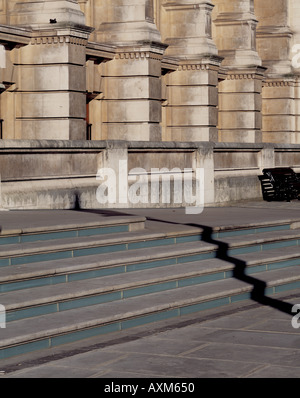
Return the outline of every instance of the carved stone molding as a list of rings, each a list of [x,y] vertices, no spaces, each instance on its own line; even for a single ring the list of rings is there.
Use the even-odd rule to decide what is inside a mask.
[[[179,64],[178,70],[182,70],[180,71],[187,70],[189,71],[194,70],[214,70],[219,71],[221,63],[223,59],[224,58],[217,56],[212,55],[205,57],[205,56],[198,59],[192,59],[188,61],[186,61],[182,60]]]
[[[192,10],[203,9],[211,12],[213,10],[214,6],[210,1],[200,1],[202,2],[188,4],[177,2],[164,3],[162,5],[166,11],[173,11]]]
[[[183,64],[179,66],[178,70],[182,71],[187,70],[208,70],[212,67],[210,65],[206,64]]]
[[[227,80],[242,80],[251,79],[249,80],[257,79],[258,77],[258,75],[254,73],[252,74],[230,74],[230,72],[227,76]]]
[[[16,48],[29,44],[30,41],[31,31],[30,29],[26,29],[17,27],[12,27],[4,25],[0,25],[0,44],[5,46],[6,49],[11,50],[12,48]]]
[[[142,60],[146,59],[163,60],[164,52],[167,46],[163,44],[159,43],[145,43],[145,45],[138,47],[133,48],[127,47],[119,47],[116,51],[115,59],[137,59]]]
[[[266,26],[261,26],[257,28],[256,36],[259,38],[265,39],[269,38],[273,39],[274,37],[277,38],[286,37],[291,38],[293,35],[293,31],[288,27],[267,26]]]
[[[295,85],[295,81],[289,81],[279,80],[275,80],[273,81],[265,81],[263,84],[264,87],[291,87]]]
[[[46,36],[44,37],[35,37],[31,39],[31,45],[55,44],[60,44],[67,43],[75,45],[84,46],[86,46],[88,42],[88,39],[79,38],[75,37],[67,36]]]
[[[153,53],[149,51],[150,52],[131,52],[121,53],[117,53],[115,57],[117,59],[154,59],[161,60],[163,56],[164,55],[160,54]]]

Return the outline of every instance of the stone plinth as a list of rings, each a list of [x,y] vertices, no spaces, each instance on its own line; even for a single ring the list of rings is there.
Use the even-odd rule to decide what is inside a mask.
[[[118,47],[115,58],[102,66],[102,74],[104,81],[104,91],[105,95],[102,104],[102,137],[105,139],[113,139],[153,141],[161,140],[161,128],[160,124],[161,120],[161,63],[165,47],[159,44],[153,43],[147,43],[131,47]]]
[[[212,39],[211,32],[211,15],[214,5],[209,1],[201,1],[180,1],[176,2],[168,1],[163,1],[163,11],[160,25],[162,33],[163,41],[169,45],[166,51],[166,56],[175,57],[179,60],[178,70],[164,76],[164,82],[166,86],[165,125],[163,138],[168,141],[217,141],[217,110],[218,96],[217,91],[219,67],[222,59],[218,55],[218,51]]]
[[[261,100],[262,82],[264,70],[261,66],[261,60],[256,50],[256,27],[258,22],[254,13],[253,2],[252,0],[241,1],[237,0],[228,1],[222,0],[215,0],[216,7],[214,11],[213,26],[213,36],[219,50],[219,54],[224,58],[222,66],[227,73],[226,79],[219,84],[219,140],[222,142],[239,142],[252,143],[261,142]]]
[[[17,25],[32,28],[32,36],[30,44],[14,53],[14,63],[18,65],[18,86],[15,99],[16,105],[15,138],[30,139],[85,139],[86,133],[86,80],[85,75],[86,47],[91,29],[84,25],[84,16],[75,0],[46,0],[45,1],[25,2],[17,3],[11,15],[11,21]]]
[[[95,15],[98,23],[96,33],[97,41],[112,44],[116,47],[116,54],[113,60],[102,66],[100,72],[103,78],[104,91],[101,106],[102,123],[101,128],[101,138],[106,139],[143,140],[148,141],[161,140],[161,79],[162,60],[166,46],[161,43],[161,35],[154,23],[153,14],[153,2],[146,0],[114,0],[107,2],[96,2]],[[100,110],[100,103],[97,108]]]

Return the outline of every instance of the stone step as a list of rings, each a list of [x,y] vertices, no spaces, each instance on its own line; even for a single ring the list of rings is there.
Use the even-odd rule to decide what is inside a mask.
[[[185,264],[184,267],[180,264],[171,266],[162,267],[158,273],[157,269],[153,269],[105,277],[67,283],[62,289],[62,285],[56,285],[39,288],[28,289],[24,291],[12,292],[0,295],[0,303],[5,306],[7,313],[7,322],[30,317],[77,308],[113,301],[120,300],[138,295],[143,296],[154,292],[163,291],[196,284],[204,283],[208,281],[221,279],[225,277],[224,271],[217,272],[209,274],[208,268],[204,269],[205,265],[198,262]]]
[[[41,211],[36,211],[31,215],[30,211],[24,212],[12,211],[1,216],[0,233],[0,246],[4,245],[61,239],[100,235],[143,230],[145,227],[146,218],[142,216],[105,211],[86,212],[66,211],[57,211],[53,210],[50,218],[49,213]]]
[[[0,244],[21,243],[62,238],[71,238],[79,236],[84,236],[95,235],[99,233],[114,233],[118,231],[114,230],[106,232],[105,227],[116,226],[129,225],[129,231],[142,230],[146,224],[149,225],[155,218],[155,224],[165,225],[169,224],[170,228],[193,226],[198,229],[203,229],[210,230],[214,238],[273,231],[285,230],[299,228],[300,222],[295,218],[290,218],[266,221],[257,219],[253,222],[246,222],[234,220],[231,225],[226,218],[224,224],[216,226],[214,221],[211,228],[191,223],[185,225],[186,219],[179,218],[174,209],[171,218],[164,220],[164,217],[146,216],[147,212],[143,211],[138,214],[128,212],[104,210],[80,210],[82,211],[59,210],[41,211],[12,211],[1,215],[0,234]],[[12,236],[18,237],[17,241],[10,242],[3,240]],[[60,235],[56,236],[54,232],[63,233],[68,230],[71,234],[66,236]],[[78,231],[74,235],[72,231]],[[208,220],[212,221],[208,216]],[[103,231],[100,227],[104,227]]]
[[[200,241],[163,246],[152,248],[129,250],[121,257],[118,252],[95,255],[29,264],[0,268],[0,293],[14,291],[36,287],[52,285],[100,277],[129,273],[140,270],[161,268],[168,265],[183,264],[198,261],[212,273],[215,268],[214,264],[218,264],[216,256],[220,260],[224,260],[229,268],[228,273],[233,265],[244,263],[248,266],[248,272],[286,267],[300,264],[300,247],[297,245],[289,247],[284,250],[280,248],[258,251],[245,252],[234,255],[221,251],[217,252],[219,246]]]
[[[156,293],[148,294],[146,300],[136,297],[127,298],[119,301],[92,305],[88,307],[72,309],[54,314],[43,315],[38,317],[13,321],[8,323],[6,329],[0,329],[0,355],[1,359],[23,354],[27,352],[44,349],[110,332],[114,332],[155,321],[200,311],[204,309],[219,307],[238,301],[250,298],[254,285],[261,282],[266,282],[265,294],[270,295],[276,292],[300,287],[300,280],[299,267],[291,267],[287,269],[278,270],[251,275],[254,284],[232,278],[225,280],[209,282],[199,285],[183,287]]]
[[[214,239],[238,236],[252,234],[258,234],[266,232],[279,231],[286,231],[292,229],[296,229],[299,227],[299,223],[291,221],[279,221],[275,223],[267,223],[269,224],[263,223],[259,224],[257,223],[253,224],[249,224],[233,225],[234,226],[227,225],[209,228],[207,232],[210,230],[211,237]]]
[[[76,232],[77,236],[62,235],[66,230],[48,231],[40,239],[41,225],[35,225],[25,240],[25,234],[19,242],[0,245],[0,303],[5,306],[7,318],[7,329],[0,329],[0,359],[89,337],[187,313],[251,298],[252,287],[266,283],[265,293],[270,294],[300,288],[299,266],[300,262],[300,231],[286,222],[269,225],[251,225],[208,228],[146,220],[140,218],[132,229],[112,231],[92,226],[81,225]]]
[[[150,228],[135,232],[118,233],[114,233],[95,236],[89,236],[59,239],[54,239],[45,241],[13,244],[0,246],[0,265],[1,267],[45,261],[51,261],[59,259],[74,258],[91,255],[100,255],[111,252],[127,251],[132,249],[152,247],[164,245],[169,245],[186,242],[201,240],[201,230],[191,227],[174,227],[170,230],[166,225],[165,228],[161,227],[156,229]]]
[[[156,267],[140,271],[128,272],[113,275],[75,281],[66,283],[62,288],[62,284],[51,285],[0,294],[0,303],[5,306],[7,313],[7,321],[31,317],[54,312],[64,311],[73,308],[78,308],[95,304],[118,300],[137,295],[145,295],[153,292],[179,288],[224,279],[231,278],[241,270],[240,265],[220,259],[215,258],[206,260],[161,266],[158,272]],[[263,256],[254,263],[242,269],[244,275],[284,268],[299,266],[300,262],[299,258],[279,261],[272,263],[258,263],[263,260]],[[264,260],[268,260],[265,255]],[[300,248],[298,254],[300,255]]]
[[[82,232],[75,230],[76,234],[81,233],[83,235],[71,237],[63,236],[44,240],[29,242],[21,242],[13,244],[0,245],[0,267],[48,261],[94,255],[98,254],[102,255],[106,253],[124,251],[140,248],[154,247],[162,245],[168,245],[201,240],[216,241],[217,245],[227,244],[231,254],[263,250],[271,248],[298,245],[300,237],[300,230],[287,230],[287,224],[270,227],[243,229],[238,229],[213,233],[208,237],[205,229],[182,225],[169,225],[165,223],[147,221],[145,229],[132,232],[126,231],[94,234],[93,229],[83,229]],[[144,222],[140,219],[136,220],[138,224]],[[257,233],[249,233],[254,230]]]
[[[60,283],[71,282],[76,280],[100,277],[150,268],[155,268],[180,263],[185,263],[193,261],[197,261],[215,257],[215,251],[218,247],[205,242],[195,242],[179,243],[175,245],[171,245],[161,246],[142,249],[129,250],[121,257],[119,252],[111,253],[105,253],[100,256],[96,255],[84,256],[80,257],[20,265],[0,268],[0,292],[3,292]]]
[[[233,255],[253,252],[272,249],[290,247],[299,245],[300,237],[300,230],[296,230],[276,231],[264,232],[256,234],[242,235],[231,237],[223,237],[220,239],[212,240],[213,243],[217,243],[222,245],[221,248],[226,245],[228,248],[228,255],[234,254]]]
[[[116,217],[111,222],[111,217],[103,218],[99,221],[93,223],[89,220],[86,224],[81,223],[77,228],[73,224],[25,227],[15,231],[18,235],[9,237],[13,230],[7,228],[1,231],[0,239],[7,244],[0,245],[0,267],[5,266],[23,264],[88,255],[106,253],[112,251],[120,251],[146,247],[177,243],[208,238],[205,228],[182,225],[171,225],[161,222],[152,222],[140,216],[124,215]],[[285,245],[298,244],[296,240],[300,235],[299,230],[289,230],[291,224],[283,222],[269,226],[263,225],[259,226],[249,225],[230,227],[221,227],[213,228],[208,239],[222,239],[222,243],[228,241],[230,246],[237,244],[253,247],[249,250],[260,250],[259,243],[265,244],[281,237],[284,231]],[[9,238],[18,239],[18,243],[9,243]],[[261,240],[253,239],[257,235],[261,236]],[[294,237],[294,242],[286,242]]]
[[[127,230],[132,231],[142,230],[145,226],[150,224],[151,215],[148,220],[144,214],[136,214],[128,212],[105,210],[83,210],[79,211],[65,210],[52,210],[50,211],[37,210],[35,211],[12,211],[1,214],[0,231],[0,245],[2,245],[57,239],[71,238],[81,236],[90,236],[101,234],[123,232]],[[261,221],[257,220],[253,223],[249,222],[245,223],[241,222],[232,224],[227,223],[223,225],[210,227],[214,238],[272,231],[286,230],[292,228],[298,228],[300,224],[293,219],[288,218],[285,220],[275,220]],[[161,226],[171,224],[173,229],[181,224],[183,227],[185,219],[176,223],[176,216],[174,222],[161,220],[160,224],[156,219],[156,224]],[[122,229],[109,229],[116,226]],[[197,226],[198,229],[202,227]]]

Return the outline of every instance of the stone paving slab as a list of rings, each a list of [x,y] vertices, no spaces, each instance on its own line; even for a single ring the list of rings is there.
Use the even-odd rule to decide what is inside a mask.
[[[241,226],[266,225],[273,223],[300,221],[300,201],[290,202],[270,203],[257,201],[259,202],[242,202],[235,206],[213,207],[205,207],[201,214],[189,215],[185,213],[185,209],[137,209],[131,210],[131,214],[144,216],[152,220],[157,220],[172,224],[183,224],[203,227],[207,226],[213,229],[218,230],[234,228]]]
[[[73,228],[84,226],[110,225],[112,223],[143,222],[144,218],[143,217],[137,218],[129,213],[125,213],[120,211],[99,210],[90,211],[90,210],[83,211],[69,210],[13,210],[2,212],[0,212],[0,226],[2,233],[19,232],[25,232],[44,231],[56,229]]]
[[[202,213],[193,215],[186,214],[184,209],[146,209],[84,210],[15,210],[4,212],[0,212],[0,224],[2,231],[13,230],[37,230],[53,228],[61,228],[82,225],[109,224],[112,220],[113,222],[134,221],[138,221],[135,216],[140,216],[140,221],[143,221],[144,217],[167,224],[172,224],[175,229],[177,224],[203,226],[208,226],[218,229],[259,224],[266,225],[273,222],[276,223],[284,221],[300,221],[300,201],[284,202],[274,202],[270,203],[261,201],[254,202],[242,202],[238,203],[233,206],[215,207],[205,207]],[[150,229],[154,227],[148,223],[147,227]]]
[[[186,316],[179,320],[162,321],[161,323],[139,327],[124,333],[122,338],[114,340],[115,335],[90,340],[90,345],[84,348],[81,353],[62,351],[55,356],[42,361],[37,357],[27,364],[25,355],[22,369],[4,374],[0,378],[100,378],[105,382],[113,380],[117,383],[121,378],[142,379],[193,378],[197,379],[216,378],[300,378],[300,329],[294,329],[291,324],[292,315],[280,312],[272,307],[257,305],[249,301],[243,305],[237,304],[230,309],[206,311],[192,316]],[[300,294],[295,292],[289,296],[277,295],[278,299],[300,304]],[[18,358],[19,365],[22,366],[22,359]],[[100,391],[103,384],[99,384]],[[75,347],[74,343],[69,348]]]

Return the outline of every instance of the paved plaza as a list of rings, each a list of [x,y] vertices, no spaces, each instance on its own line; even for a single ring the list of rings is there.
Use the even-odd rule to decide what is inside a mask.
[[[294,329],[292,325],[292,315],[282,313],[275,309],[248,302],[240,306],[209,311],[191,316],[132,329],[123,333],[92,339],[84,343],[70,344],[51,353],[25,355],[17,360],[4,361],[1,368],[7,371],[2,373],[2,378],[102,378],[107,379],[138,378],[270,378],[300,378],[300,329]],[[289,302],[300,303],[300,293],[280,298]]]
[[[177,318],[158,322],[66,345],[49,350],[40,351],[1,361],[0,378],[98,378],[105,379],[140,378],[153,379],[178,378],[300,378],[300,327],[300,320],[296,313],[289,314],[267,305],[262,305],[249,300],[242,302]],[[222,219],[223,223],[235,223],[243,212],[245,217],[243,221],[256,223],[255,214],[261,219],[264,210],[266,223],[273,218],[290,217],[296,221],[300,216],[300,202],[281,203],[249,202],[233,207],[205,209],[201,219],[213,226]],[[300,304],[300,291],[291,291],[276,295],[275,298],[282,303]],[[159,210],[140,211],[136,212],[154,218],[159,216]],[[171,210],[164,213],[160,212],[160,218],[170,222]],[[174,212],[178,215],[172,220],[180,223],[185,220],[184,215]],[[5,212],[5,219],[8,224],[9,212]]]

